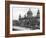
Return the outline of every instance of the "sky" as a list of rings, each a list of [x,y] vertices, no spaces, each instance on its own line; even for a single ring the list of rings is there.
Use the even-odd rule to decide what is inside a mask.
[[[18,8],[14,7],[13,10],[13,14],[12,12],[13,16],[13,20],[15,18],[17,21],[19,17],[20,14],[22,18],[23,17],[25,16],[23,15],[27,15],[27,13],[29,9],[29,8]],[[32,12],[34,17],[35,16],[37,15],[38,8],[30,8],[30,9]]]
[[[16,5],[11,5],[12,11],[11,9],[12,13],[12,19],[14,20],[18,20],[19,19],[19,15],[21,15],[21,17],[24,17],[24,15],[27,15],[27,11],[29,10],[29,7],[32,12],[34,17],[35,16],[36,16],[39,9],[41,15],[42,11],[42,6],[38,6],[32,5],[18,5],[14,4]]]

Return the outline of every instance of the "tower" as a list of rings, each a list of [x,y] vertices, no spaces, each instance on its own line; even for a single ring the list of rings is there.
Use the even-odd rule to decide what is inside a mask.
[[[40,17],[40,11],[38,9],[37,16],[38,17]]]
[[[37,20],[40,24],[40,11],[38,9],[37,16]]]

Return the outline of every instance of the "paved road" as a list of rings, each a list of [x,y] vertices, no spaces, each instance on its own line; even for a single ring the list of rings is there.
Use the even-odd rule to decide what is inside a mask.
[[[15,29],[17,29],[23,31],[25,30],[26,32],[27,30],[30,31],[30,28],[21,27],[17,26],[12,27]]]

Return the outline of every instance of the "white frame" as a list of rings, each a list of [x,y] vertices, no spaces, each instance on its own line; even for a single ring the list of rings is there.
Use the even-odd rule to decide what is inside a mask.
[[[42,32],[42,17],[43,19],[42,14],[43,16],[42,12],[42,8],[43,10],[42,6],[32,5],[20,5],[14,4],[10,4],[10,34],[17,34],[28,33],[37,33]],[[40,9],[40,30],[36,30],[26,31],[12,31],[12,8],[14,7],[36,7]]]

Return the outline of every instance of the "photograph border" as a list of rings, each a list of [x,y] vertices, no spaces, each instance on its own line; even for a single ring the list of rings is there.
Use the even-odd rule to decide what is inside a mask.
[[[5,1],[5,37],[13,37],[24,36],[28,36],[41,35],[45,35],[45,5],[46,4],[42,3],[30,2],[26,2],[14,1]],[[43,13],[42,20],[43,18],[42,27],[42,32],[40,33],[41,32],[37,33],[30,33],[18,34],[10,34],[10,4],[15,4],[28,5],[34,5],[43,6],[42,13],[43,11]]]

